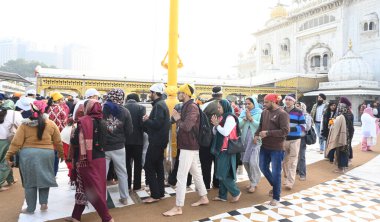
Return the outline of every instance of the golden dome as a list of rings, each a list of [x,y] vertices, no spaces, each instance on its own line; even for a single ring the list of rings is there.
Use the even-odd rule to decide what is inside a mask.
[[[288,14],[286,9],[283,5],[279,4],[275,7],[274,8],[271,13],[271,18],[273,19],[277,18],[286,17]]]

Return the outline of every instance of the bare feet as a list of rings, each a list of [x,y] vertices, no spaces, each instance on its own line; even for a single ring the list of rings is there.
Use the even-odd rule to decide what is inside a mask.
[[[123,198],[125,199],[119,199],[119,202],[124,205],[128,205],[128,202],[127,198]]]
[[[11,189],[8,187],[0,187],[0,192],[5,191]]]
[[[174,207],[170,210],[163,213],[164,216],[171,216],[182,215],[182,208],[180,207],[176,207],[178,206]]]
[[[29,212],[28,213],[27,208],[25,208],[21,210],[20,213],[27,214],[34,214],[34,212]]]
[[[40,210],[43,211],[47,211],[48,207],[48,205],[46,204],[41,204]]]
[[[285,189],[288,190],[292,190],[292,186],[290,185],[285,185]]]
[[[256,190],[256,188],[254,187],[250,187],[252,188],[248,189],[249,194],[250,193],[254,193]]]
[[[144,200],[143,199],[143,203],[152,203],[157,202],[161,199],[155,199],[151,197],[148,198]]]
[[[64,218],[65,221],[74,222],[81,222],[76,219],[71,217],[70,217]]]
[[[220,201],[225,202],[228,200],[224,199],[223,199],[219,197],[215,197],[211,200],[216,201]]]
[[[232,198],[230,202],[233,203],[238,202],[240,198],[241,194],[241,191],[238,196]]]
[[[273,197],[273,190],[270,190],[268,194],[270,197]]]
[[[245,187],[247,188],[245,189],[250,189],[251,187],[251,185],[249,185]]]
[[[277,200],[273,199],[269,202],[270,207],[271,206],[277,206],[278,202]]]
[[[201,205],[205,205],[209,204],[209,200],[208,200],[207,196],[204,196],[202,197],[196,202],[190,205],[193,207],[196,207]]]

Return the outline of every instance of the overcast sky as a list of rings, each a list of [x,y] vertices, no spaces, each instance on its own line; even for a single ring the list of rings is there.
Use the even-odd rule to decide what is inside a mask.
[[[3,0],[1,4],[0,18],[2,30],[0,34],[0,38],[9,37],[15,37],[36,42],[40,47],[44,46],[49,47],[62,44],[76,43],[88,46],[92,50],[93,58],[93,68],[99,71],[107,71],[113,75],[123,75],[137,77],[142,75],[147,76],[160,75],[166,72],[159,64],[166,53],[168,45],[169,0],[111,0],[107,1],[71,0],[60,1],[44,0]],[[180,72],[180,75],[184,73],[202,76],[215,76],[230,74],[238,72],[233,67],[237,62],[239,52],[247,51],[254,41],[252,33],[262,26],[269,19],[270,8],[276,5],[278,0],[261,1],[257,0],[179,0],[180,9],[179,14],[179,53],[185,66]],[[290,0],[284,0],[283,3],[289,4]]]

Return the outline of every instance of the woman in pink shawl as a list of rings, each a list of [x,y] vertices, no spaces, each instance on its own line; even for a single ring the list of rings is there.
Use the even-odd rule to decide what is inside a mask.
[[[373,112],[373,108],[369,107],[365,109],[361,118],[362,124],[362,151],[372,151],[370,147],[376,145],[377,139],[377,135],[379,132],[379,119],[375,118]]]

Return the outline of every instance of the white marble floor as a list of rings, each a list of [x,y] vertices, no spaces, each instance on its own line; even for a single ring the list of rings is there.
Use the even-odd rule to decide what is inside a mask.
[[[50,188],[49,201],[49,210],[46,212],[41,212],[37,209],[35,213],[31,215],[20,214],[18,222],[38,222],[62,218],[70,216],[74,205],[74,200],[75,190],[70,189],[69,183],[69,179],[67,175],[67,169],[65,165],[61,163],[57,177],[58,188]],[[323,155],[319,153],[319,147],[318,142],[316,144],[308,146],[306,152],[306,159],[308,165],[323,159]],[[115,207],[128,207],[118,203],[119,195],[117,184],[112,186],[108,186],[108,192],[109,192]],[[353,146],[359,144],[361,140],[361,131],[360,127],[355,127],[355,134],[353,140]],[[238,182],[249,180],[243,167],[239,168],[237,178],[238,176]],[[175,190],[169,186],[165,188],[166,193],[165,197],[175,196]],[[141,199],[146,198],[148,194],[146,190],[137,192],[137,196]],[[86,208],[85,213],[94,212],[95,210],[89,203],[89,208]],[[188,190],[188,192],[194,192],[195,188],[193,184]],[[129,197],[128,203],[130,205],[136,203]],[[142,179],[143,184],[145,185],[145,178],[143,174]],[[26,207],[25,201],[22,207]]]

